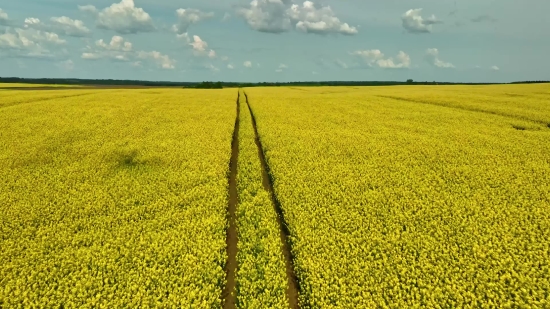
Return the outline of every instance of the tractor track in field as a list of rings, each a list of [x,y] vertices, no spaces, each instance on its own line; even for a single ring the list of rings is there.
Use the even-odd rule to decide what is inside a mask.
[[[240,110],[240,105],[239,101],[240,97],[240,91],[237,98],[237,112],[234,130],[232,140],[232,152],[229,167],[228,183],[229,185],[229,200],[228,205],[227,218],[229,225],[227,229],[226,242],[226,247],[227,259],[225,267],[226,277],[226,284],[222,292],[222,303],[224,309],[232,309],[236,308],[236,279],[238,242],[238,238],[236,222],[236,210],[238,202],[238,198],[237,183],[236,184],[239,150],[239,132],[240,120],[239,116]]]
[[[289,301],[289,307],[292,309],[296,309],[300,308],[299,299],[299,293],[300,289],[298,280],[294,268],[294,258],[292,254],[291,247],[290,232],[286,223],[280,202],[275,194],[273,186],[273,179],[270,173],[269,165],[267,163],[263,147],[259,138],[255,117],[249,104],[248,95],[244,93],[248,109],[252,119],[252,123],[255,134],[255,142],[257,146],[262,168],[262,181],[264,189],[269,193],[274,207],[277,214],[277,222],[279,226],[282,252],[285,260],[286,271],[288,283],[286,294]]]
[[[10,104],[0,105],[0,109],[16,106],[34,103],[40,103],[58,99],[63,99],[77,97],[94,94],[92,93],[81,93],[79,94],[63,96],[48,98],[44,98],[15,103]]]
[[[440,104],[434,102],[430,102],[412,99],[408,99],[399,97],[382,95],[377,95],[377,97],[399,101],[436,106],[465,111],[474,112],[505,117],[518,120],[527,121],[550,126],[550,124],[546,123],[545,121],[532,119],[525,116],[515,115],[503,112],[496,111],[492,111],[480,109],[473,107],[464,107]]]

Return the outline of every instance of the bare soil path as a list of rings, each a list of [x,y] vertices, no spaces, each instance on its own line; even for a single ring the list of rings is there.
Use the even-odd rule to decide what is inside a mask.
[[[229,224],[227,231],[226,248],[228,259],[225,266],[226,276],[226,284],[222,294],[223,309],[232,309],[236,308],[236,297],[235,293],[236,289],[236,282],[235,278],[237,267],[237,245],[238,239],[236,223],[236,209],[238,202],[238,196],[236,179],[237,177],[237,170],[239,151],[239,145],[238,141],[240,120],[239,122],[240,105],[239,101],[240,93],[238,94],[236,105],[237,103],[237,113],[233,135],[232,144],[232,153],[230,163],[230,170],[228,179],[229,187],[229,200],[227,216]]]

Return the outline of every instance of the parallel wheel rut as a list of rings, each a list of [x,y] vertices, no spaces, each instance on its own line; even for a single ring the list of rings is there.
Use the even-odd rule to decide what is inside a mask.
[[[248,95],[244,93],[248,109],[250,113],[255,134],[255,142],[258,148],[258,154],[261,162],[262,170],[262,182],[265,190],[269,192],[274,207],[277,214],[277,222],[279,226],[282,252],[284,256],[288,283],[288,287],[286,292],[289,303],[289,307],[292,309],[296,309],[300,308],[299,301],[299,285],[297,277],[294,270],[294,258],[291,249],[290,232],[287,224],[284,218],[284,214],[282,210],[281,205],[275,194],[273,187],[273,182],[260,139],[257,128],[256,121],[248,100]]]

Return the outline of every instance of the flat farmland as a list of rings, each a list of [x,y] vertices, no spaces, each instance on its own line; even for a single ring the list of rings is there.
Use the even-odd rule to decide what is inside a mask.
[[[0,210],[0,307],[66,307],[112,308],[135,307],[220,307],[220,296],[225,278],[224,266],[225,262],[227,186],[226,174],[231,154],[231,143],[236,114],[235,103],[236,91],[228,90],[216,92],[186,91],[68,90],[34,92],[0,92]]]
[[[208,90],[172,89],[118,89],[0,90],[0,308],[42,307],[243,308],[547,308],[550,304],[550,87],[546,85],[502,85],[494,86],[297,87]]]
[[[255,118],[277,197],[289,227],[296,272],[300,283],[302,308],[542,308],[550,306],[550,124],[550,87],[532,86],[339,88],[250,89],[246,91]]]

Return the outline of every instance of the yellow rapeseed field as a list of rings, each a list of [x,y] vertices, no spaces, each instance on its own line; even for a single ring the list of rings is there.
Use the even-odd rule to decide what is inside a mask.
[[[225,283],[225,250],[227,191],[227,171],[231,153],[231,142],[235,118],[236,90],[203,91],[179,90],[73,90],[26,92],[14,92],[7,99],[0,94],[0,308],[149,308],[215,308],[221,306],[220,294]]]
[[[296,293],[303,308],[550,308],[550,87],[546,85],[483,86],[314,87],[249,88],[240,91],[240,114],[236,114],[237,89],[211,90],[171,89],[106,89],[0,90],[0,308],[296,308]],[[256,143],[255,122],[261,143]]]
[[[43,90],[39,91],[15,90],[0,90],[0,108],[23,104],[54,102],[55,99],[70,98],[75,98],[87,95],[95,94],[98,91],[90,90],[82,90]]]
[[[548,85],[507,86],[477,87],[388,87],[254,88],[246,89],[274,181],[275,192],[281,203],[292,237],[295,266],[301,289],[301,308],[550,308],[550,91]]]

